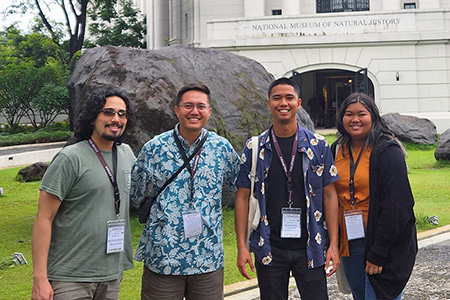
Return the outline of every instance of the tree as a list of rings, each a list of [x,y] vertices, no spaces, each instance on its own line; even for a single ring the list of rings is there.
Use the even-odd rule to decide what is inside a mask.
[[[40,119],[40,127],[45,127],[52,123],[59,114],[64,113],[68,114],[69,94],[67,88],[64,86],[58,85],[51,83],[45,83],[39,91],[36,96],[33,100],[32,103],[34,110],[38,112]]]
[[[92,5],[95,7],[100,7],[107,11],[111,11],[118,0],[31,0],[15,0],[12,5],[9,6],[6,12],[8,14],[25,13],[35,9],[42,22],[42,26],[45,27],[50,35],[53,42],[63,48],[65,45],[59,29],[59,24],[55,22],[50,17],[52,13],[47,13],[46,8],[50,7],[50,4],[56,4],[59,8],[63,16],[65,31],[69,36],[69,41],[67,47],[69,54],[68,61],[62,61],[66,66],[75,54],[82,49],[85,37],[88,5]]]
[[[35,67],[30,62],[21,62],[17,64],[11,64],[0,70],[0,110],[13,130],[17,129],[21,119],[23,116],[27,115],[30,104],[40,85],[40,80]]]
[[[36,32],[24,35],[16,27],[12,26],[0,33],[0,112],[7,120],[13,130],[17,129],[22,117],[26,116],[35,129],[46,126],[56,118],[57,114],[67,111],[68,103],[68,93],[66,84],[69,72],[59,59],[57,48],[50,38]]]
[[[96,7],[92,8],[88,11],[91,21],[89,25],[89,32],[92,37],[92,40],[86,40],[85,45],[87,48],[98,46],[112,45],[119,46],[141,48],[145,48],[146,46],[144,37],[146,32],[145,17],[141,15],[139,10],[134,7],[132,1],[128,0],[119,0],[118,10],[109,10],[104,7]]]

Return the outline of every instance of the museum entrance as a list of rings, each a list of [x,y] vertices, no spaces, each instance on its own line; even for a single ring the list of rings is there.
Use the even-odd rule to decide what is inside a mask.
[[[301,90],[302,106],[309,114],[316,128],[330,128],[336,126],[336,119],[339,113],[340,104],[344,101],[347,96],[356,91],[364,92],[374,98],[374,89],[373,84],[367,77],[367,69],[361,69],[356,72],[336,69],[324,69],[301,73],[294,71],[291,79],[295,80],[300,86]]]

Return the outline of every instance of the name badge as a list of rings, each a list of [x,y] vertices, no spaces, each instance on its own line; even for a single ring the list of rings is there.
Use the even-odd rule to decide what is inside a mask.
[[[285,207],[284,209],[283,207],[281,213],[282,215],[281,238],[301,238],[301,208],[290,208]]]
[[[189,211],[185,213],[183,213],[183,225],[184,229],[185,237],[186,238],[194,237],[200,235],[202,231],[202,221],[200,212],[194,211]]]
[[[363,238],[365,237],[365,233],[363,220],[363,216],[362,211],[356,210],[358,211],[348,211],[344,212],[345,223],[347,232],[347,237],[349,241],[352,240]]]
[[[119,220],[112,220],[107,222],[107,245],[106,254],[118,253],[124,251],[124,244],[125,224],[125,220],[121,219]]]

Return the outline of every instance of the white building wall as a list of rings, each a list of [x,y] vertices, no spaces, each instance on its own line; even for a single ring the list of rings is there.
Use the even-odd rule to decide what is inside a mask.
[[[263,17],[265,14],[265,0],[244,0],[244,17],[248,18],[251,17]],[[222,18],[219,15],[217,19],[218,19]]]
[[[250,7],[255,0],[210,1],[206,0],[170,0],[174,3],[179,3],[181,17],[188,16],[187,23],[181,22],[181,32],[187,31],[180,39],[181,44],[215,48],[228,51],[254,59],[259,62],[276,77],[291,76],[293,70],[302,73],[315,70],[332,69],[356,71],[362,68],[368,68],[368,76],[374,86],[375,100],[382,113],[397,112],[428,118],[436,124],[440,133],[450,127],[450,27],[450,0],[416,0],[417,9],[403,9],[403,4],[415,1],[401,0],[374,0],[370,2],[371,12],[327,13],[316,14],[316,0],[308,0],[288,3],[282,0],[264,0],[264,16],[259,16],[263,7],[255,5],[255,11],[251,11]],[[295,15],[272,16],[272,8],[299,12]]]

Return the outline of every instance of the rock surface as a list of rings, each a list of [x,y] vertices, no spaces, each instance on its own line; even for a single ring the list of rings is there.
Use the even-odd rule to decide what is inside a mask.
[[[75,66],[68,83],[70,98],[70,121],[74,121],[82,101],[95,91],[109,85],[115,85],[126,91],[136,111],[136,126],[124,136],[123,141],[131,146],[136,156],[143,144],[155,135],[173,128],[178,121],[174,110],[176,94],[179,88],[190,82],[204,83],[211,91],[213,112],[206,127],[227,138],[238,152],[242,150],[245,142],[249,137],[265,130],[271,124],[271,116],[266,103],[268,86],[275,79],[256,61],[227,52],[206,48],[197,48],[181,46],[166,47],[156,50],[135,49],[109,46],[87,49]],[[314,126],[306,111],[302,108],[297,115],[301,125],[312,130]],[[224,188],[223,204],[234,205],[234,194]]]
[[[197,48],[181,46],[166,47],[156,50],[135,49],[109,46],[87,49],[75,66],[68,83],[70,96],[70,116],[73,121],[80,103],[94,91],[108,85],[116,85],[127,92],[136,110],[137,125],[124,138],[124,142],[128,143],[133,149],[137,153],[144,143],[155,135],[172,128],[178,122],[174,111],[175,99],[178,89],[189,82],[199,82],[207,85],[211,91],[213,112],[206,127],[217,132],[228,139],[239,152],[247,138],[264,130],[269,126],[271,117],[266,105],[267,89],[274,78],[256,61],[227,52],[206,48]],[[301,109],[298,114],[301,124],[307,128],[312,129],[313,125],[306,111]]]
[[[382,118],[397,137],[402,141],[412,142],[430,145],[436,143],[437,139],[437,132],[435,124],[431,121],[427,119],[415,117],[415,116],[402,115],[398,113],[389,113],[382,116]]]
[[[24,182],[38,181],[42,179],[46,170],[47,170],[48,164],[43,162],[38,162],[31,165],[20,170],[19,169],[18,175],[18,179],[21,180],[26,181]]]
[[[450,129],[448,129],[445,131],[440,135],[438,144],[436,149],[434,155],[437,160],[450,160]]]

